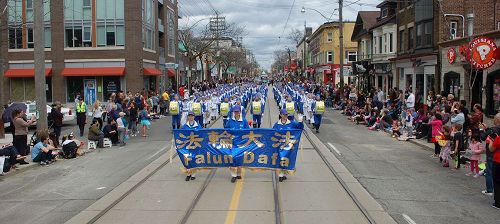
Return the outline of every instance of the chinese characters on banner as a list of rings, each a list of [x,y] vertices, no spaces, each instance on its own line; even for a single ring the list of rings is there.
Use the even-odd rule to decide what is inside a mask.
[[[267,168],[274,169],[294,170],[302,130],[249,129],[244,130],[208,129],[202,129],[200,130],[174,130],[174,136],[175,146],[181,161],[186,169],[198,168],[233,167]]]

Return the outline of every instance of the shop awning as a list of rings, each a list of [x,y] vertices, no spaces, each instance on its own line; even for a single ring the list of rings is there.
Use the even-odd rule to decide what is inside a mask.
[[[85,76],[124,76],[125,72],[125,67],[94,67],[92,68],[65,68],[62,73],[62,75],[66,77]]]
[[[15,68],[17,69],[8,69],[4,74],[5,77],[10,78],[34,78],[35,76],[35,71],[33,68],[25,69],[19,69]],[[51,76],[52,72],[52,68],[46,68],[45,71],[45,76],[47,77]]]
[[[173,69],[169,68],[167,72],[168,73],[168,77],[175,77],[176,75],[176,71]]]
[[[143,72],[145,76],[158,76],[162,75],[162,71],[158,70],[160,69],[152,68],[144,68],[144,72]]]

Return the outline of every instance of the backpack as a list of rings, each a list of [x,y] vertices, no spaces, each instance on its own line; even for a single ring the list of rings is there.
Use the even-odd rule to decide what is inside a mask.
[[[64,144],[62,148],[63,152],[64,155],[63,155],[65,159],[69,159],[76,158],[77,154],[78,147],[75,141],[72,141],[72,142],[65,145]]]

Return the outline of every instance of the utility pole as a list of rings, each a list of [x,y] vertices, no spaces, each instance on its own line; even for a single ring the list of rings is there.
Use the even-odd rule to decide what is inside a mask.
[[[343,32],[344,34],[343,27],[343,0],[339,0],[339,30],[340,28],[339,35],[339,41],[340,47],[339,45],[340,52],[339,56],[340,62],[340,70],[339,68],[340,74],[340,82],[341,94],[343,94],[344,78],[343,68],[344,62],[344,49]]]
[[[43,1],[39,0],[33,1],[34,19],[34,54],[35,76],[36,107],[39,115],[37,122],[37,131],[43,130],[47,128],[48,124],[47,124],[46,91],[45,63],[44,44],[44,12]]]
[[[2,32],[4,31],[8,31],[8,29],[3,29],[1,28],[4,24],[6,27],[8,23],[7,20],[6,11],[7,1],[0,1],[0,25],[0,29],[2,29],[0,35],[0,115],[2,115],[4,110],[3,107],[6,102],[3,100],[6,100],[5,93],[4,84],[4,80],[5,80],[3,76],[4,72],[4,59],[5,53],[3,53],[7,51],[7,36],[3,36],[8,32]],[[0,139],[5,138],[5,131],[4,126],[3,119],[0,118]]]
[[[216,43],[216,57],[219,57],[220,55],[220,48],[219,44],[220,34],[221,31],[226,29],[225,18],[226,17],[220,16],[218,11],[216,11],[216,16],[211,18],[210,21],[210,30],[215,33]],[[220,71],[220,63],[216,63],[217,69],[218,74],[221,79],[222,75]]]

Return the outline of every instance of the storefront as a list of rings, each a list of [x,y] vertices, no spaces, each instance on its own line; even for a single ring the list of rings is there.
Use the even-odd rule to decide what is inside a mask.
[[[33,101],[36,99],[35,82],[35,72],[33,68],[11,68],[6,71],[4,75],[9,78],[11,101]],[[45,68],[46,86],[46,97],[48,103],[52,101],[52,81],[51,77],[52,73],[52,68]]]
[[[144,89],[150,91],[157,91],[158,89],[158,80],[163,74],[164,73],[160,70],[156,68],[152,67],[146,67],[143,69],[144,79]]]
[[[413,58],[401,59],[396,59],[395,67],[396,67],[398,75],[399,89],[404,91],[410,89],[415,94],[416,102],[420,104],[424,103],[430,90],[436,93],[436,77],[437,57],[434,55],[430,54]]]
[[[492,116],[499,112],[500,100],[500,64],[496,61],[500,59],[500,52],[497,46],[500,46],[500,31],[486,33],[477,35],[471,42],[469,38],[462,38],[439,43],[440,47],[440,56],[442,60],[442,75],[443,73],[442,88],[444,94],[452,94],[460,100],[465,100],[469,109],[476,103],[482,105],[486,115]]]
[[[75,102],[76,96],[83,96],[88,105],[92,104],[97,100],[103,102],[107,101],[108,97],[114,92],[117,92],[124,89],[124,84],[125,67],[105,67],[101,68],[65,68],[61,74],[66,77],[67,91],[67,102]]]

